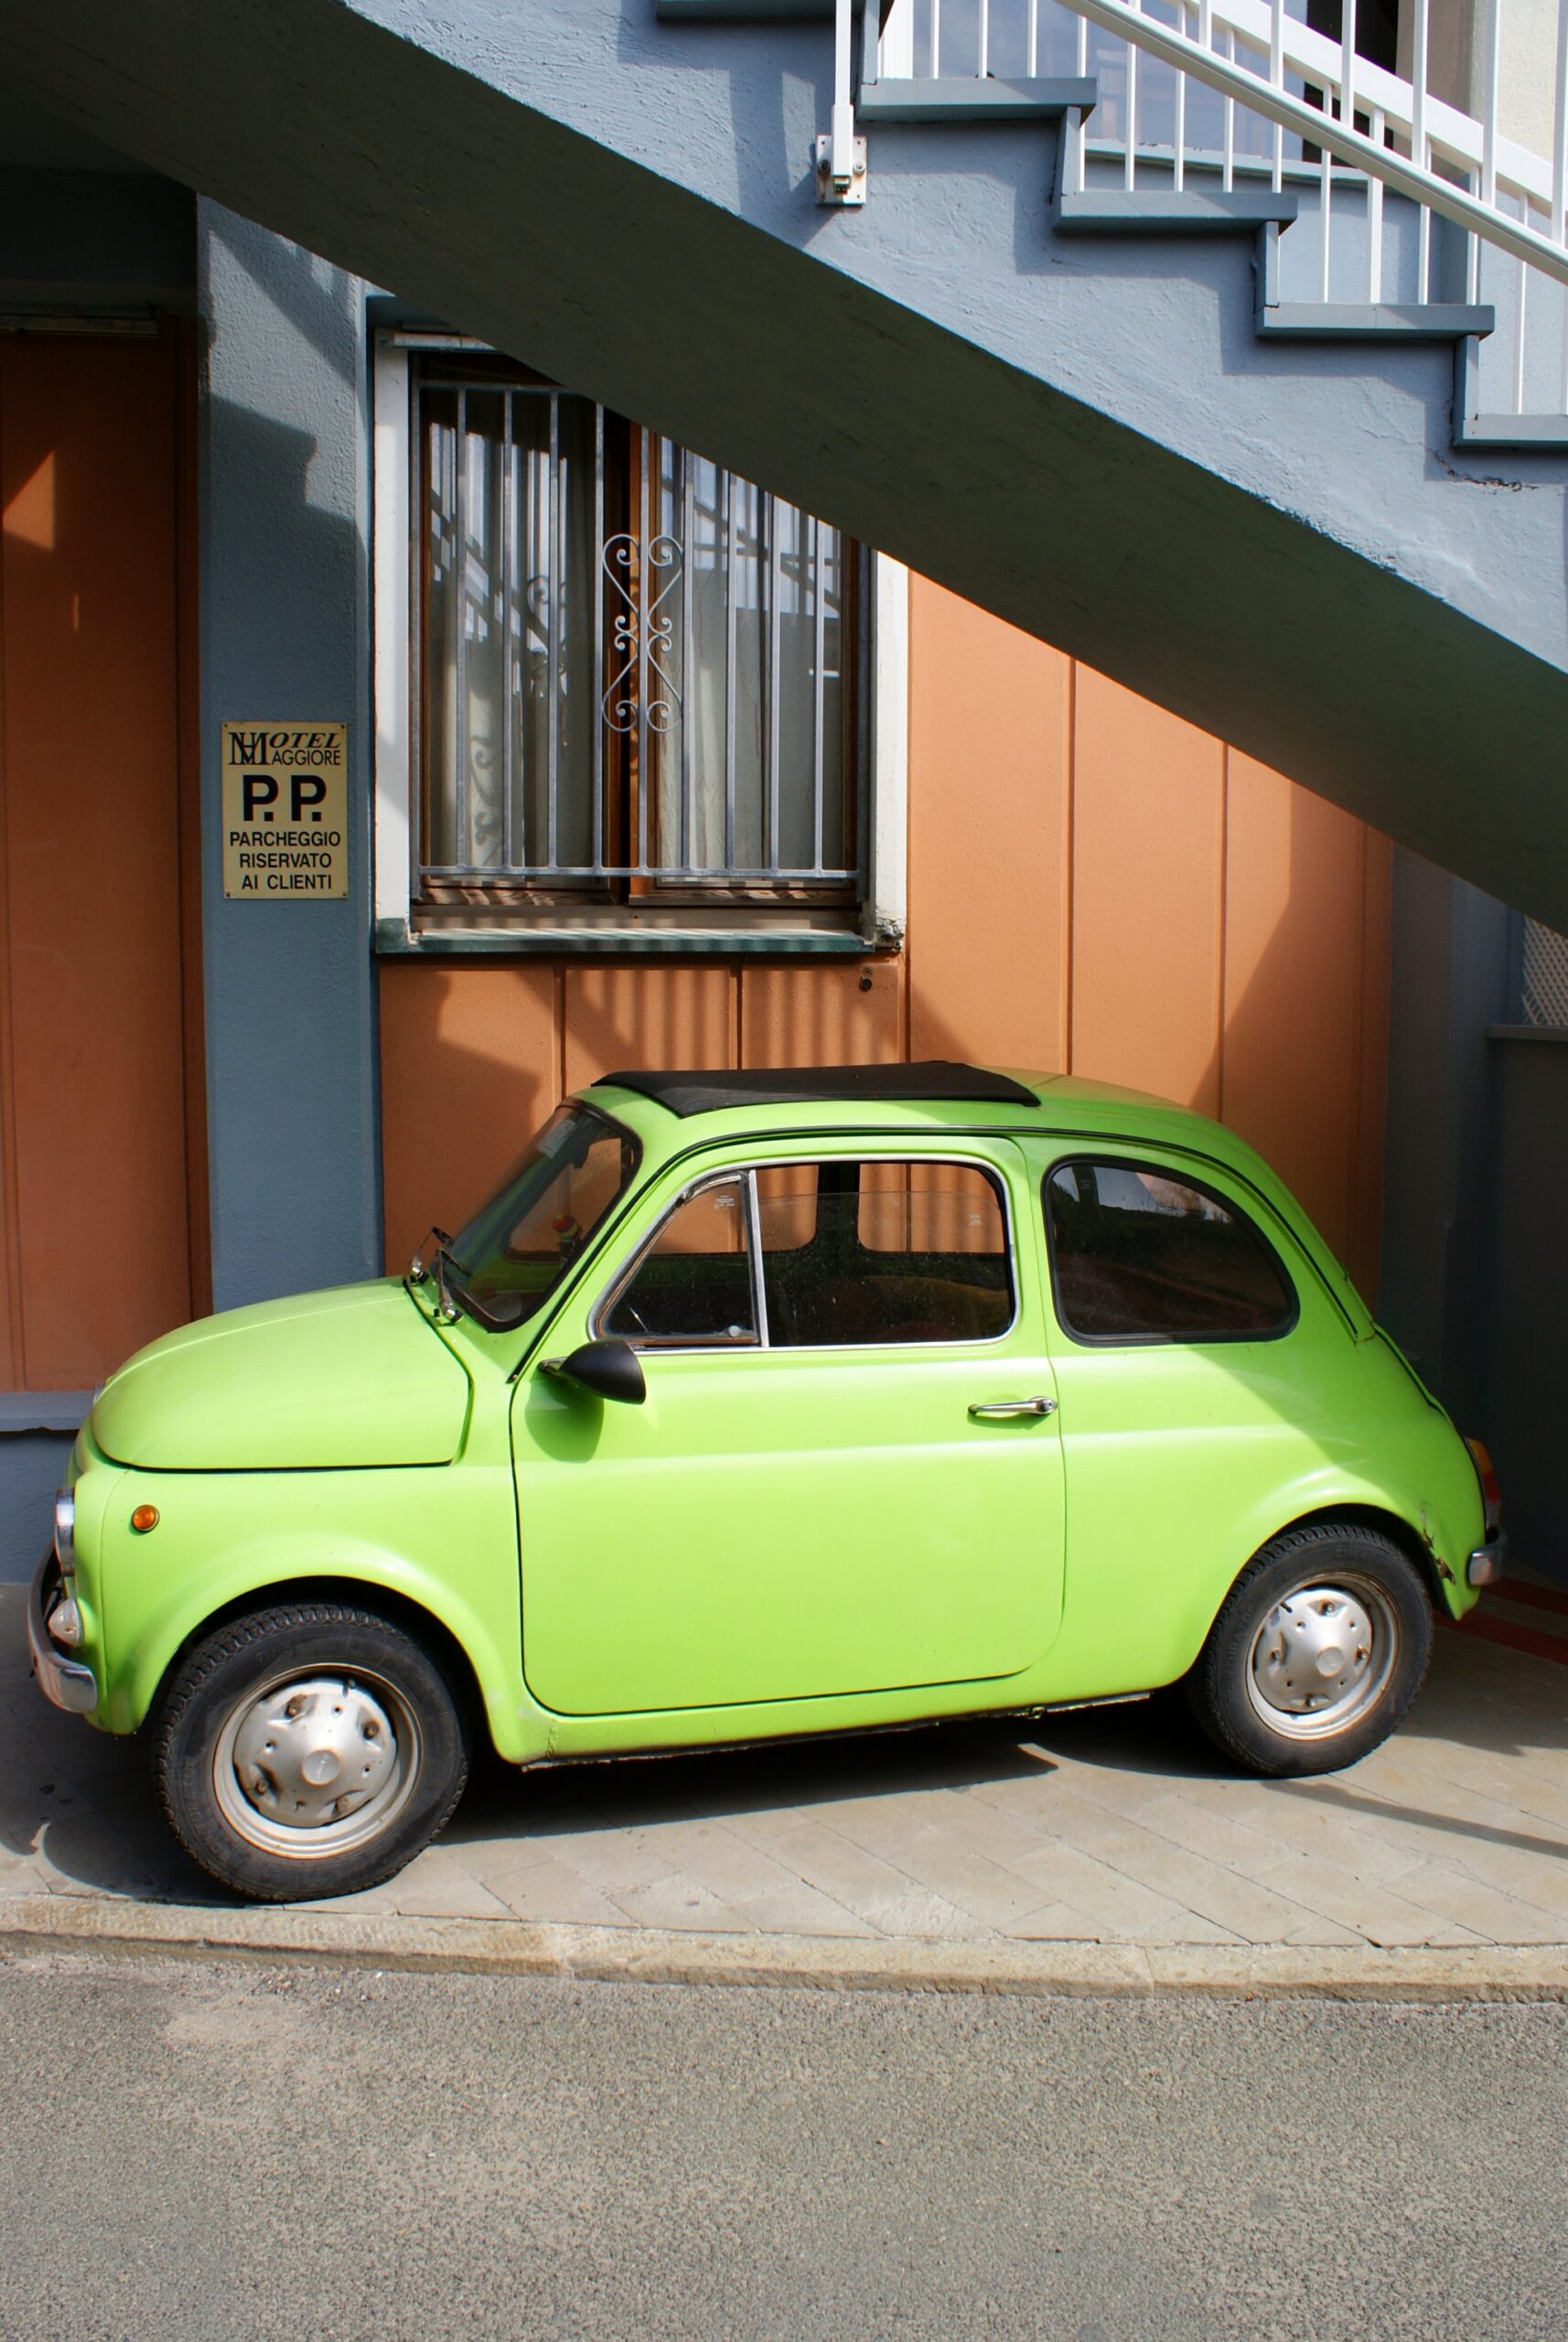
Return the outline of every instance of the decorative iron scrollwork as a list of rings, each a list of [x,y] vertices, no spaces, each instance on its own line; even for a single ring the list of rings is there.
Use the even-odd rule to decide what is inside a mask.
[[[620,662],[602,694],[601,710],[606,725],[617,734],[628,735],[643,722],[650,733],[670,734],[682,710],[681,693],[667,662],[674,641],[675,621],[671,598],[680,582],[684,553],[679,539],[668,533],[653,536],[644,547],[633,532],[622,532],[605,541],[602,566],[618,599],[611,608],[610,654]],[[657,591],[648,599],[649,583],[657,583]]]

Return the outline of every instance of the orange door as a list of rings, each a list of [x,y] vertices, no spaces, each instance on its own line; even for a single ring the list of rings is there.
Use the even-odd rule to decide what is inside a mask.
[[[89,1387],[145,1341],[191,1315],[193,1284],[187,1120],[188,905],[181,906],[179,627],[187,595],[180,574],[181,344],[171,328],[154,337],[0,338],[0,1386],[39,1391]]]

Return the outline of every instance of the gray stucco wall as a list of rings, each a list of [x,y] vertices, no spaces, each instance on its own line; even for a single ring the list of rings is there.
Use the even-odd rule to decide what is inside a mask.
[[[362,287],[331,265],[206,201],[199,209],[199,278],[208,343],[202,404],[201,558],[204,957],[214,1302],[218,1307],[377,1273],[381,1260],[370,870],[369,397]],[[349,899],[224,901],[219,761],[221,723],[276,718],[349,723]]]

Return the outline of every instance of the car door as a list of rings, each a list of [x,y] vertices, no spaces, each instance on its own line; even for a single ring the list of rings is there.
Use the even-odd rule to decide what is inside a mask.
[[[643,1405],[603,1402],[553,1380],[537,1359],[521,1379],[513,1409],[528,1685],[544,1705],[573,1715],[737,1705],[1009,1678],[1032,1664],[1057,1631],[1061,1598],[1064,1498],[1054,1390],[1042,1333],[1041,1250],[1023,1159],[1008,1144],[932,1158],[830,1141],[780,1159],[721,1161],[658,1192],[607,1284],[564,1313],[544,1347],[557,1354],[589,1335],[621,1336],[639,1350],[648,1387]]]
[[[1282,1520],[1313,1509],[1315,1480],[1348,1426],[1325,1402],[1351,1334],[1290,1231],[1265,1199],[1224,1168],[1184,1154],[1129,1144],[1028,1141],[1047,1245],[1068,1499],[1073,1526],[1072,1632],[1059,1653],[1079,1698],[1165,1681],[1188,1665],[1230,1582]]]

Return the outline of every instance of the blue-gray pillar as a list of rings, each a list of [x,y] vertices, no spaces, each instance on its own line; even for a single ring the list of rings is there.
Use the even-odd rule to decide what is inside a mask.
[[[1510,916],[1504,905],[1402,849],[1395,856],[1383,1250],[1380,1312],[1424,1379],[1469,1434],[1488,1430],[1495,1156],[1494,1069],[1487,1028],[1509,1016],[1511,1006]]]
[[[377,1273],[381,1264],[379,1150],[371,926],[371,723],[369,699],[369,398],[362,287],[357,280],[240,217],[204,200],[199,209],[199,280],[206,335],[200,497],[204,964],[214,1305],[220,1307]],[[220,752],[222,723],[273,719],[349,723],[349,893],[347,900],[225,901],[222,892]]]

